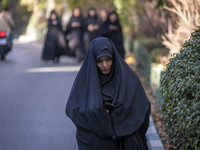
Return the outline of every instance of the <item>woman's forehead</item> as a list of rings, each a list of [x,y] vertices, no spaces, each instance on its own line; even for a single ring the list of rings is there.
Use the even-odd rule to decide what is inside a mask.
[[[112,51],[113,47],[109,39],[105,38],[98,38],[94,40],[93,43],[93,50],[96,51],[101,51],[107,49],[111,51]]]
[[[103,60],[108,59],[113,59],[111,57],[107,56],[103,56],[97,59],[99,60]]]

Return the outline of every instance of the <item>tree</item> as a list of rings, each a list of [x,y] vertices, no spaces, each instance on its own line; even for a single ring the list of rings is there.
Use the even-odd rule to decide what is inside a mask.
[[[114,7],[113,2],[115,0],[100,0],[96,1],[92,0],[70,0],[66,1],[68,2],[70,8],[73,9],[77,7],[80,7],[84,15],[86,16],[89,8],[92,7],[96,8],[97,10],[98,11],[103,8],[110,10],[111,10],[115,9],[115,5]]]
[[[172,6],[173,7],[164,6],[164,8],[174,14],[176,14],[177,25],[178,27],[177,28],[172,25],[172,21],[170,18],[168,25],[168,32],[163,35],[162,36],[163,41],[162,43],[169,49],[171,54],[175,53],[179,53],[180,48],[184,41],[190,37],[190,33],[200,24],[200,0],[168,0]]]
[[[149,38],[160,39],[161,35],[165,33],[167,30],[167,25],[166,27],[167,21],[167,11],[162,11],[164,10],[163,8],[164,0],[114,0],[114,3],[120,16],[120,18],[124,31],[126,37],[129,37],[130,41],[130,46],[134,45],[132,44],[133,40],[139,36],[146,37],[144,38]],[[129,50],[132,50],[131,46]]]
[[[0,0],[0,11],[2,9],[10,3],[10,0]]]
[[[51,10],[55,9],[58,13],[59,17],[61,17],[63,12],[63,3],[67,1],[65,0],[28,0],[30,1],[24,0],[20,0],[20,4],[23,6],[25,6],[29,9],[27,10],[32,12],[26,31],[26,35],[25,40],[43,40],[46,32],[46,28],[47,18],[48,18],[51,11]]]
[[[117,11],[119,15],[121,23],[123,27],[123,29],[125,36],[129,38],[129,50],[131,51],[133,47],[133,41],[136,36],[137,32],[137,28],[139,23],[138,22],[137,11],[138,13],[138,6],[136,2],[136,0],[114,0],[114,4],[117,9]]]

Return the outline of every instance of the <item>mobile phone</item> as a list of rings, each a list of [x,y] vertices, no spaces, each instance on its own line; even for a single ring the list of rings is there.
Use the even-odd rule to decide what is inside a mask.
[[[107,102],[104,103],[104,108],[108,110],[111,110],[115,108],[115,105],[111,103]]]

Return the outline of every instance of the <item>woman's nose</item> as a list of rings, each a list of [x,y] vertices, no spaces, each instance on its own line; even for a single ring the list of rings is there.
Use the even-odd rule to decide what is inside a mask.
[[[103,67],[106,67],[107,65],[107,64],[104,60],[103,62]]]

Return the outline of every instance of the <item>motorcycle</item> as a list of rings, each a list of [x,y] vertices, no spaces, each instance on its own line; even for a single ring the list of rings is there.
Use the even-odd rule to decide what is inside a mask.
[[[0,55],[1,60],[4,60],[5,59],[5,55],[10,51],[11,51],[12,44],[10,43],[11,33],[8,31],[0,31],[0,53],[1,57]]]

